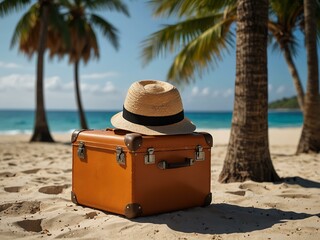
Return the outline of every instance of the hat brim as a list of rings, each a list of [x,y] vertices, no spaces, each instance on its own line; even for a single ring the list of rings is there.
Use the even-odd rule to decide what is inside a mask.
[[[122,112],[120,112],[116,114],[111,118],[111,124],[115,127],[120,129],[127,130],[133,132],[140,133],[146,135],[168,135],[187,134],[191,133],[195,131],[196,127],[188,118],[185,118],[181,121],[177,123],[168,125],[158,126],[145,126],[133,123],[127,120],[122,117]]]

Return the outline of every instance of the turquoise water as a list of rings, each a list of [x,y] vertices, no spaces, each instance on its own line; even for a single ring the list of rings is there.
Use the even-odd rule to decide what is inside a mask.
[[[31,133],[34,125],[34,112],[31,110],[0,110],[0,134]],[[198,129],[209,128],[217,129],[230,128],[231,124],[232,112],[225,111],[227,112],[186,112],[185,115],[194,122]],[[80,128],[77,112],[75,111],[55,111],[51,110],[47,112],[47,117],[49,124],[50,131],[55,132],[71,132],[75,129]],[[292,127],[298,127],[302,126],[303,117],[300,111],[285,111],[281,112],[275,111],[277,112],[269,112],[269,127],[273,128]],[[87,111],[86,114],[87,120],[90,128],[95,129],[101,129],[111,127],[110,119],[117,111]]]

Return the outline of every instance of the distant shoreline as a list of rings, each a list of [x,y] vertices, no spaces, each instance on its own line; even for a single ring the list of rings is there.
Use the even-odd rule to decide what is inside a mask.
[[[24,133],[31,134],[34,127],[34,121],[35,115],[33,111],[8,110],[2,111],[0,109],[0,134],[15,134]],[[185,112],[185,116],[189,119],[196,125],[198,129],[229,129],[232,124],[232,111],[214,112],[205,112],[201,111],[195,112],[189,112]],[[73,129],[80,129],[79,117],[76,111],[47,111],[47,118],[50,131],[60,133],[72,133]],[[301,127],[303,123],[303,116],[301,112],[291,110],[283,109],[281,110],[273,110],[268,112],[268,123],[270,128],[277,127],[275,128],[294,127]],[[102,129],[112,127],[110,120],[116,112],[100,111],[86,111],[87,122],[90,128],[95,129]]]

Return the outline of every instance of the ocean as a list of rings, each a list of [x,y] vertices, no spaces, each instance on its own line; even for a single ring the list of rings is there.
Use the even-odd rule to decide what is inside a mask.
[[[0,134],[8,134],[31,133],[34,125],[34,110],[0,110]],[[197,127],[197,129],[226,129],[231,127],[232,111],[221,112],[186,112],[185,114]],[[47,115],[50,131],[58,133],[70,133],[75,129],[80,128],[77,112],[75,111],[59,110],[48,110]],[[302,127],[303,117],[301,111],[270,111],[268,117],[269,127],[273,128],[296,127]],[[110,118],[118,111],[86,111],[86,115],[89,127],[92,129],[102,129],[111,127]]]

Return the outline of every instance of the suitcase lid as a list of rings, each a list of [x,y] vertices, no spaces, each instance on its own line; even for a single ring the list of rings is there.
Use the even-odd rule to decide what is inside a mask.
[[[150,148],[154,148],[158,151],[176,150],[180,150],[195,149],[196,146],[200,146],[203,148],[211,148],[213,144],[212,136],[208,133],[204,132],[195,132],[191,134],[173,135],[161,135],[155,136],[143,135],[136,133],[131,133],[126,131],[115,129],[107,129],[105,130],[75,130],[72,135],[71,141],[73,145],[79,145],[79,143],[83,143],[88,146],[106,149],[111,149],[115,150],[118,147],[122,147],[123,151],[136,152],[144,152]]]

